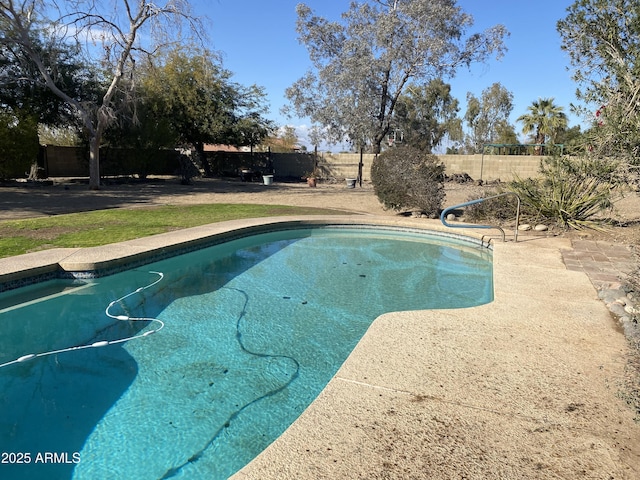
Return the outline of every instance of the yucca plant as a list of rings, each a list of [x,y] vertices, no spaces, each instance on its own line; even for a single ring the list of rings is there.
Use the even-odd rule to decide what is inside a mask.
[[[541,165],[541,177],[534,179],[524,179],[518,178],[507,185],[507,189],[515,193],[520,197],[524,211],[528,214],[541,219],[555,221],[558,226],[565,228],[582,229],[586,228],[599,229],[604,228],[601,223],[593,219],[596,215],[612,207],[612,193],[618,181],[615,166],[596,163],[590,159],[571,159],[567,157],[561,158],[544,159]]]

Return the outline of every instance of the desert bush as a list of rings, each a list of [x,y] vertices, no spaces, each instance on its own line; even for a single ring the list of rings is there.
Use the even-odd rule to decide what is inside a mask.
[[[555,221],[557,225],[563,228],[599,228],[600,224],[592,218],[612,206],[612,192],[619,183],[614,166],[584,158],[554,157],[541,161],[540,177],[533,179],[517,179],[507,184],[506,188],[520,196],[525,214],[546,221]]]
[[[434,218],[439,215],[444,197],[444,166],[436,156],[408,146],[390,148],[376,157],[372,163],[371,176],[375,194],[385,208],[397,211],[410,210],[419,210],[425,214]]]
[[[488,198],[505,193],[505,189],[499,188],[491,191],[484,192],[482,196],[477,196],[471,197],[466,200],[468,202],[482,198],[487,198],[487,200],[482,202],[470,205],[465,207],[464,214],[465,220],[472,222],[487,221],[494,221],[498,223],[505,221],[510,221],[514,219],[517,206],[517,200],[511,195],[494,198]]]

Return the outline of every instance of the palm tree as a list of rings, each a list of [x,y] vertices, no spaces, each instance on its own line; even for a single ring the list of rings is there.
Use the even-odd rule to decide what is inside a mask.
[[[568,124],[567,119],[562,107],[554,104],[554,98],[540,98],[528,107],[528,113],[522,115],[516,120],[523,123],[522,133],[527,134],[534,132],[534,140],[536,144],[553,143],[557,135],[566,128]]]

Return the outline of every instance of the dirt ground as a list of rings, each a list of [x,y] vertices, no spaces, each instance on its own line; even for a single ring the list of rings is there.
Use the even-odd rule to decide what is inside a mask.
[[[269,186],[254,182],[242,182],[237,179],[196,179],[193,185],[181,185],[177,179],[170,177],[156,177],[143,182],[132,180],[106,183],[100,190],[92,191],[88,189],[86,182],[76,179],[59,178],[49,182],[0,183],[0,220],[44,216],[107,208],[129,208],[154,205],[208,203],[220,202],[231,203],[257,203],[313,206],[380,215],[396,215],[396,212],[384,211],[374,194],[372,185],[366,181],[355,189],[348,189],[343,182],[320,182],[316,188],[310,188],[305,182],[281,183],[277,182]],[[628,231],[632,233],[640,222],[640,194],[630,193],[616,202],[612,217],[620,223],[610,233],[616,238],[624,238]],[[489,195],[496,189],[494,185],[477,186],[474,182],[463,183],[447,182],[445,186],[446,197],[443,206],[455,205],[473,198]],[[587,231],[579,235],[589,236],[595,233]]]
[[[172,205],[206,203],[254,203],[294,205],[338,209],[358,213],[381,215],[396,215],[398,213],[384,210],[374,194],[372,185],[366,182],[354,189],[348,189],[343,182],[320,182],[316,188],[309,188],[305,182],[277,183],[267,186],[258,183],[242,182],[237,179],[198,179],[191,185],[181,185],[177,179],[170,177],[162,177],[143,182],[109,182],[97,191],[90,191],[85,182],[73,179],[55,179],[52,184],[42,182],[0,185],[0,220],[38,217],[98,209],[117,208],[132,208],[159,205]],[[605,214],[612,224],[605,232],[590,230],[567,232],[552,228],[546,235],[561,235],[567,237],[608,241],[629,246],[640,245],[640,193],[629,192],[615,202],[614,210]],[[496,190],[494,185],[477,186],[472,182],[464,183],[446,182],[445,187],[446,195],[444,206],[453,206],[472,199],[490,195]]]
[[[143,182],[132,180],[128,181],[108,182],[100,190],[92,191],[88,189],[86,182],[77,179],[59,178],[49,182],[10,183],[0,184],[0,220],[45,216],[107,208],[131,208],[158,205],[173,205],[203,203],[257,203],[295,205],[339,209],[353,212],[380,215],[394,215],[398,213],[384,210],[374,195],[372,185],[366,182],[354,189],[348,189],[343,182],[320,182],[316,188],[310,188],[305,182],[277,183],[268,186],[253,182],[242,182],[237,179],[223,179],[203,178],[195,180],[194,185],[182,185],[173,177],[156,177]],[[610,217],[616,221],[615,226],[608,231],[609,238],[633,241],[636,227],[640,222],[640,194],[630,193],[617,201]],[[448,182],[444,184],[446,194],[444,206],[456,205],[470,199],[490,195],[495,191],[495,185],[478,186],[472,182],[462,183]],[[608,236],[591,231],[568,233],[585,238],[605,238]],[[557,231],[553,234],[567,234]]]

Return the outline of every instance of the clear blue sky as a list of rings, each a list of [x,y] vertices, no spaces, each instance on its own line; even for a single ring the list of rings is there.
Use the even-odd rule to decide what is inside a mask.
[[[576,102],[575,95],[576,86],[570,77],[568,56],[560,49],[560,38],[556,30],[556,22],[566,16],[566,9],[574,0],[458,0],[458,5],[475,19],[475,24],[467,33],[478,31],[499,23],[504,24],[511,35],[505,40],[508,50],[502,60],[472,66],[471,70],[460,70],[454,79],[444,79],[452,85],[452,93],[460,102],[462,116],[466,110],[466,94],[471,91],[478,98],[484,89],[498,81],[514,95],[514,109],[511,118],[519,134],[522,126],[514,122],[536,98],[555,97],[555,103],[565,108],[571,126],[582,123],[581,119],[570,114],[569,105]],[[234,81],[244,85],[256,84],[265,87],[271,108],[270,117],[280,125],[290,124],[300,128],[300,134],[303,138],[305,119],[289,119],[280,115],[280,108],[287,103],[283,92],[307,71],[310,65],[306,49],[298,42],[295,27],[296,17],[295,8],[298,3],[306,3],[318,14],[330,20],[339,20],[340,14],[349,8],[349,0],[245,0],[191,0],[195,15],[208,17],[208,33],[212,48],[222,52],[224,66],[234,74]]]

